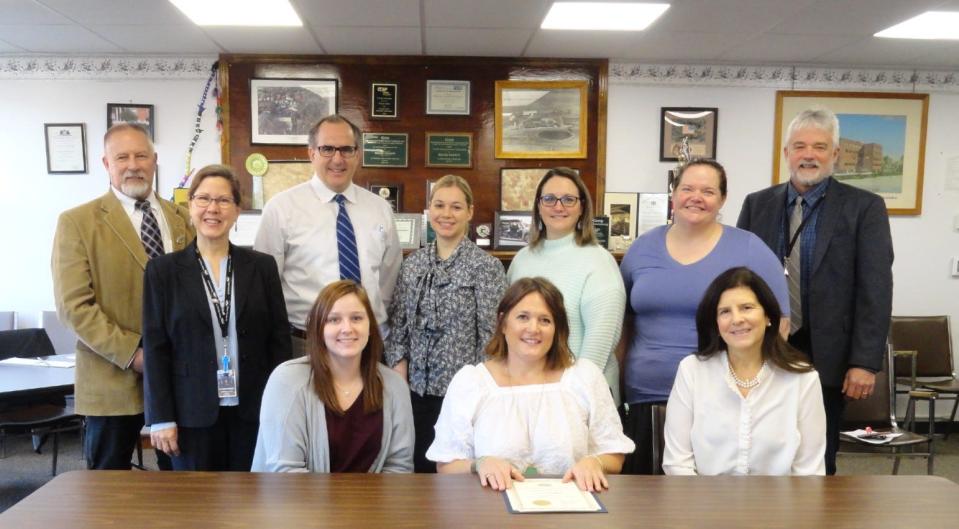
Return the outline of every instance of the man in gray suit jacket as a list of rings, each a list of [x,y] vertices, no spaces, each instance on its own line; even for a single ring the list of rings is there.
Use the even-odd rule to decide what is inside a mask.
[[[783,260],[790,289],[792,316],[789,342],[808,354],[820,375],[827,421],[826,470],[829,475],[836,473],[835,461],[845,401],[869,398],[876,383],[875,373],[881,369],[891,314],[893,252],[887,211],[882,198],[875,194],[843,183],[831,177],[840,153],[838,120],[832,111],[821,107],[804,110],[790,122],[783,152],[789,164],[790,181],[750,194],[743,205],[737,225],[756,234]]]

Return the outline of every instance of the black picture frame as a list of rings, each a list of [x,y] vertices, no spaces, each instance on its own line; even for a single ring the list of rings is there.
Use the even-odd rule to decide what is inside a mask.
[[[372,82],[370,96],[370,117],[373,119],[398,119],[398,83]]]
[[[155,123],[156,117],[154,105],[146,104],[120,103],[107,103],[107,129],[118,123],[130,123],[139,125],[144,127],[149,134],[150,140],[156,142],[155,127]]]
[[[528,245],[529,241],[529,233],[532,222],[532,212],[528,211],[497,211],[495,214],[493,230],[494,240],[494,248],[497,250],[517,250]]]
[[[369,183],[369,190],[374,194],[378,195],[389,203],[394,213],[401,213],[403,208],[402,197],[403,184],[395,183]]]
[[[44,129],[47,174],[88,174],[87,147],[85,132],[85,123],[45,123]]]
[[[718,108],[712,107],[661,107],[659,161],[679,161],[679,150],[683,137],[689,137],[689,143],[691,150],[691,158],[698,158],[715,159],[716,155],[718,124]]]

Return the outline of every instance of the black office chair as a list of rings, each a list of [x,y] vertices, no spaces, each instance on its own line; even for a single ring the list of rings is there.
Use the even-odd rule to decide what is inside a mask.
[[[59,434],[70,431],[81,431],[83,427],[83,418],[75,413],[72,399],[46,397],[34,398],[26,397],[0,405],[0,458],[5,457],[4,441],[6,436],[19,435],[31,435],[34,439],[34,451],[41,453],[43,438],[52,435],[53,441],[52,475],[56,475],[59,446]],[[54,348],[44,329],[20,329],[0,332],[0,360],[13,357],[21,357],[32,358],[54,354]]]

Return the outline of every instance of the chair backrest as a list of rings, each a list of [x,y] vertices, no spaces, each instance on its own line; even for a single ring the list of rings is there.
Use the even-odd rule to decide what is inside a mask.
[[[895,375],[889,368],[892,363],[893,354],[891,344],[887,343],[882,370],[876,374],[876,384],[873,392],[868,399],[847,402],[844,414],[842,431],[868,426],[878,429],[883,428],[898,428],[894,414],[895,406]]]
[[[0,311],[0,331],[11,330],[16,328],[16,311]]]
[[[914,350],[918,352],[916,359],[916,374],[920,377],[945,377],[954,376],[953,358],[949,316],[895,316],[891,317],[890,335],[893,351]],[[911,361],[900,357],[895,363],[897,376],[908,377],[911,373]]]
[[[667,404],[654,404],[651,409],[652,419],[652,459],[653,465],[652,470],[652,474],[661,476],[664,472],[662,467],[665,442],[664,430]]]
[[[15,330],[0,331],[0,359],[4,359],[14,357],[33,357],[46,356],[55,354],[54,347],[44,329],[19,329]]]
[[[77,336],[73,331],[62,324],[59,319],[55,311],[42,311],[40,317],[40,326],[46,330],[49,337],[54,346],[55,354],[70,354],[76,352]]]

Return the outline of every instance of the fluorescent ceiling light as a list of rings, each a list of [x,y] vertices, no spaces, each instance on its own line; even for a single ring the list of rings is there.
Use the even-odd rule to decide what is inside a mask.
[[[302,26],[302,22],[290,4],[288,0],[169,0],[181,11],[196,24],[202,26]]]
[[[943,39],[954,40],[959,39],[959,12],[929,11],[876,33],[875,37],[892,38],[925,39]]]
[[[669,4],[659,3],[588,2],[557,2],[552,5],[541,26],[544,29],[586,30],[635,31],[640,31],[646,28],[669,8]]]

